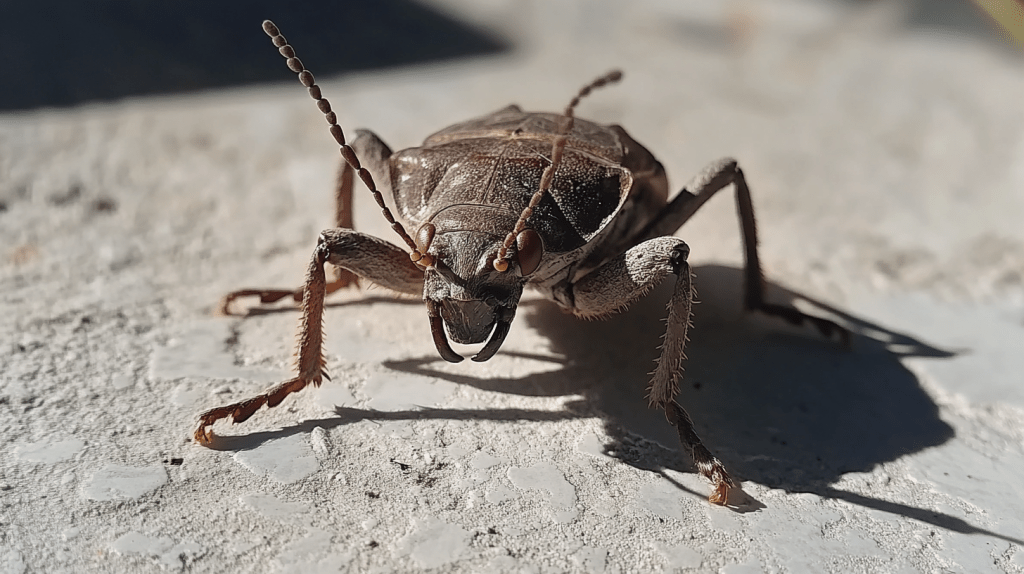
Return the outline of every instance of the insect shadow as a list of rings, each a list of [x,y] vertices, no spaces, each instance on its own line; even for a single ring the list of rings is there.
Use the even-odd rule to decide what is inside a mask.
[[[801,491],[838,480],[844,473],[869,471],[876,465],[948,441],[954,430],[939,418],[937,406],[921,388],[915,376],[898,361],[901,356],[948,357],[952,354],[821,305],[823,310],[849,325],[855,333],[850,348],[822,338],[814,329],[790,326],[777,319],[743,313],[740,300],[741,269],[706,264],[695,269],[698,297],[679,400],[690,414],[708,445],[740,476],[774,488]],[[491,391],[539,396],[580,395],[606,420],[607,452],[643,468],[667,467],[687,472],[691,464],[679,450],[676,432],[656,411],[648,408],[644,388],[657,355],[670,287],[662,287],[636,303],[629,311],[587,324],[561,312],[554,304],[539,299],[523,303],[518,317],[550,340],[552,353],[565,357],[563,369],[518,379],[481,379],[431,370],[435,357],[385,362],[392,369],[428,375]],[[769,285],[770,299],[784,303],[806,298],[777,286]]]
[[[845,473],[869,471],[878,465],[953,439],[953,429],[939,418],[939,409],[899,358],[912,356],[946,358],[955,355],[915,338],[872,323],[773,284],[767,284],[769,300],[783,304],[803,300],[852,329],[851,345],[823,339],[814,329],[790,326],[779,320],[741,311],[742,269],[705,264],[694,268],[698,296],[679,401],[690,413],[702,438],[739,478],[790,492],[807,492],[914,519],[961,533],[987,534],[1014,542],[1019,541],[972,525],[957,517],[913,506],[876,499],[832,487]],[[517,316],[550,340],[552,353],[564,356],[564,368],[519,379],[479,379],[429,369],[434,357],[385,362],[392,369],[436,377],[486,390],[536,396],[582,395],[584,400],[568,402],[564,413],[518,413],[526,420],[549,420],[593,415],[604,419],[605,453],[633,466],[660,473],[672,482],[665,469],[693,473],[692,463],[679,448],[675,431],[656,410],[648,408],[644,387],[657,355],[670,286],[661,286],[623,313],[587,324],[559,311],[554,304],[544,300],[524,301]],[[754,511],[764,505],[742,492],[739,499],[729,504],[737,512]],[[678,488],[704,498],[677,482]],[[493,418],[515,417],[512,412]]]
[[[856,317],[769,282],[768,299],[779,304],[805,300],[853,331],[850,347],[822,338],[816,331],[741,311],[742,269],[707,264],[694,268],[698,296],[679,401],[690,413],[702,438],[742,481],[751,481],[790,492],[807,492],[914,519],[961,533],[986,534],[1017,543],[1022,541],[976,527],[959,518],[936,511],[873,498],[831,487],[846,473],[870,471],[874,466],[949,441],[954,430],[939,418],[938,407],[898,359],[909,356],[948,358],[954,354]],[[540,299],[523,300],[517,318],[545,336],[563,368],[524,377],[480,378],[435,370],[436,355],[382,362],[389,369],[434,377],[484,390],[530,396],[583,396],[565,403],[563,410],[433,408],[385,412],[336,406],[336,418],[306,421],[280,430],[217,438],[217,450],[243,450],[282,436],[352,423],[359,420],[466,419],[552,421],[594,416],[604,420],[605,453],[633,466],[658,473],[701,500],[707,493],[692,491],[663,471],[693,472],[692,463],[680,449],[675,431],[658,411],[647,407],[645,388],[656,357],[671,286],[661,286],[624,312],[601,321],[583,322],[558,310],[554,304]],[[746,513],[764,505],[740,491],[730,498],[730,509]],[[524,357],[547,361],[553,357],[517,353]],[[365,303],[365,298],[340,305]]]

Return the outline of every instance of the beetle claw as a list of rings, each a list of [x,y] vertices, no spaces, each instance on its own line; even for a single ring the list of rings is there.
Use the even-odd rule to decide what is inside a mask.
[[[724,482],[720,482],[715,487],[713,492],[709,497],[709,501],[711,504],[723,506],[727,505],[728,499],[729,486]]]

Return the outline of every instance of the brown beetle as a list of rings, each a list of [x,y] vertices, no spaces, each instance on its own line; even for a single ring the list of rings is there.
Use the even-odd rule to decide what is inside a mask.
[[[297,376],[258,396],[201,413],[195,439],[207,445],[212,439],[211,424],[227,416],[239,424],[264,405],[275,406],[291,393],[323,382],[325,361],[321,351],[324,296],[361,278],[397,292],[422,296],[426,304],[433,341],[441,357],[454,363],[464,359],[451,348],[448,337],[465,345],[486,342],[472,360],[485,361],[497,353],[509,329],[526,284],[579,317],[601,317],[621,310],[671,275],[675,281],[662,351],[649,388],[650,405],[663,409],[700,473],[714,484],[710,502],[725,505],[732,480],[721,462],[702,444],[686,411],[675,401],[694,294],[686,244],[672,235],[716,192],[732,184],[736,192],[746,260],[745,308],[780,316],[793,323],[810,321],[826,335],[846,332],[835,323],[765,302],[751,199],[742,172],[732,158],[714,162],[669,202],[667,177],[661,164],[619,126],[603,126],[574,118],[574,108],[592,89],[620,80],[621,73],[612,71],[582,89],[561,114],[523,112],[516,105],[445,129],[428,137],[422,146],[393,153],[375,134],[361,130],[349,146],[328,102],[273,22],[265,21],[264,28],[326,117],[344,159],[337,190],[337,228],[323,231],[309,265],[303,290],[242,290],[227,296],[224,309],[237,297],[258,295],[264,304],[290,296],[302,302]],[[411,254],[383,240],[352,230],[351,201],[354,173],[368,186],[389,223],[411,250]],[[328,284],[324,264],[329,262],[342,270]],[[385,206],[382,193],[389,193],[398,209],[395,215]],[[416,229],[414,240],[405,229]]]

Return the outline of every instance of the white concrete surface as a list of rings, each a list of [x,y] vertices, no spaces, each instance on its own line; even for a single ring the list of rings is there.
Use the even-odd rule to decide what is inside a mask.
[[[421,303],[389,300],[379,289],[338,294],[327,311],[328,366],[334,380],[236,426],[220,423],[212,450],[189,441],[198,411],[252,394],[289,373],[297,312],[285,305],[230,319],[211,315],[220,295],[243,286],[297,286],[318,231],[331,223],[330,194],[337,152],[314,106],[283,66],[281,85],[0,115],[0,473],[0,572],[374,572],[432,570],[448,572],[1024,572],[1024,122],[1022,57],[988,38],[914,25],[922,5],[897,2],[533,2],[443,0],[437,6],[510,37],[519,49],[505,56],[320,80],[346,127],[370,127],[399,149],[450,123],[515,102],[529,109],[558,110],[580,84],[614,66],[626,70],[625,82],[586,101],[579,115],[624,126],[663,160],[676,187],[719,155],[737,156],[748,175],[760,224],[762,255],[774,298],[837,316],[857,333],[848,351],[803,330],[739,313],[741,254],[732,199],[718,197],[678,234],[691,245],[701,295],[681,399],[708,444],[744,484],[730,508],[713,507],[662,417],[644,407],[644,387],[661,333],[665,290],[607,322],[582,323],[529,296],[501,353],[485,364],[447,365],[434,352]],[[359,197],[357,227],[393,239],[366,197]],[[303,55],[302,39],[285,33]]]

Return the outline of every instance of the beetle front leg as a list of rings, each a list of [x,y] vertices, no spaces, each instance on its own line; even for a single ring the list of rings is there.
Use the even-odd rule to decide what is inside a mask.
[[[323,330],[322,321],[327,284],[324,265],[328,262],[348,270],[380,286],[405,294],[421,295],[423,275],[403,250],[383,240],[347,229],[331,229],[322,232],[308,267],[303,292],[296,377],[274,386],[264,393],[246,400],[208,410],[199,416],[199,423],[194,435],[196,442],[206,445],[211,443],[213,435],[210,427],[218,420],[231,417],[234,424],[245,421],[264,405],[274,407],[290,394],[301,390],[309,385],[319,386],[326,375],[323,351]]]
[[[671,274],[676,275],[675,286],[668,307],[667,328],[659,359],[650,384],[648,397],[651,405],[662,408],[669,422],[676,428],[682,445],[690,455],[700,473],[712,482],[714,489],[709,499],[713,504],[726,505],[729,487],[736,486],[724,466],[703,444],[694,429],[692,421],[685,411],[675,400],[678,390],[694,295],[691,273],[687,258],[689,249],[682,240],[672,237],[662,237],[646,241],[598,268],[570,286],[568,296],[575,314],[585,317],[598,317],[619,311],[646,294]]]

